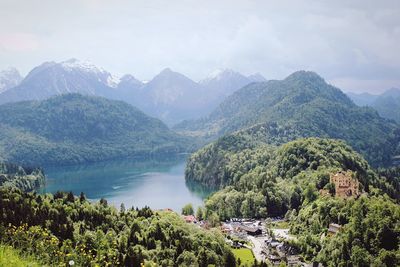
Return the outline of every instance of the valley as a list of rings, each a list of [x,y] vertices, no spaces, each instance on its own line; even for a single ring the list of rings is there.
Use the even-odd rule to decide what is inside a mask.
[[[400,261],[400,0],[363,1],[261,0],[241,1],[149,0],[145,1],[67,0],[50,1],[0,0],[0,267],[363,267],[398,267]]]
[[[167,68],[148,83],[143,83],[130,76],[124,76],[119,82],[111,73],[74,60],[61,63],[47,64],[32,72],[18,85],[3,92],[22,92],[29,80],[49,83],[43,77],[35,75],[54,68],[62,72],[74,73],[83,69],[85,73],[95,73],[97,78],[78,75],[87,91],[81,91],[78,80],[69,81],[76,87],[49,87],[40,94],[23,96],[31,99],[0,104],[0,159],[4,162],[0,169],[1,245],[15,257],[55,265],[71,261],[83,266],[94,263],[115,266],[159,265],[164,266],[232,266],[239,265],[266,266],[277,264],[340,266],[350,261],[356,266],[395,266],[398,262],[400,206],[400,172],[395,159],[399,156],[400,126],[395,120],[384,118],[372,107],[359,107],[345,94],[314,72],[298,71],[281,80],[266,80],[259,76],[244,76],[232,71],[219,72],[198,84]],[[33,236],[42,241],[36,245],[26,245]],[[217,80],[233,86],[220,88]],[[205,91],[207,86],[213,90],[212,98]],[[122,95],[107,94],[120,90]],[[63,76],[51,76],[53,81]],[[136,106],[128,100],[135,99]]]

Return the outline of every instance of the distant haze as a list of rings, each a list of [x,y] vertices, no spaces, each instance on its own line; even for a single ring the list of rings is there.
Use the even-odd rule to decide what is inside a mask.
[[[167,67],[182,73],[195,80],[200,80],[217,68],[230,68],[247,75],[259,72],[268,79],[281,79],[293,72],[302,69],[316,71],[330,82],[345,91],[379,93],[391,87],[400,87],[400,1],[377,1],[365,0],[343,1],[267,1],[263,0],[213,1],[206,0],[154,1],[60,0],[23,1],[19,0],[0,0],[0,70],[14,65],[24,76],[34,67],[45,61],[62,61],[72,57],[90,61],[119,76],[129,73],[142,80],[148,80]]]

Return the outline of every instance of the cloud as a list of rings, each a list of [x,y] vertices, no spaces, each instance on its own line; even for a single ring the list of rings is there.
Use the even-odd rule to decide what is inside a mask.
[[[379,90],[400,78],[400,54],[397,47],[400,42],[400,3],[396,0],[377,1],[369,0],[336,1],[286,0],[277,1],[261,0],[216,1],[206,0],[202,1],[190,0],[174,1],[150,0],[146,1],[108,0],[43,0],[39,9],[36,1],[4,0],[0,3],[0,62],[0,69],[13,64],[25,73],[45,60],[63,60],[73,57],[91,61],[119,75],[130,73],[142,79],[150,79],[162,69],[168,67],[183,73],[197,81],[217,68],[232,68],[247,74],[258,72],[269,78],[282,78],[299,69],[315,70],[328,80],[352,80],[340,83],[344,90],[359,90],[367,87],[371,90]],[[368,86],[367,81],[375,81]],[[18,51],[26,51],[21,55]]]
[[[396,80],[385,80],[363,79],[365,80],[359,79],[349,78],[343,77],[345,78],[340,78],[336,79],[328,80],[329,83],[339,88],[343,88],[345,92],[351,91],[357,93],[368,92],[374,94],[379,94],[385,91],[390,88],[400,88],[400,79]],[[351,88],[351,90],[346,90],[346,88]]]
[[[8,33],[0,34],[0,49],[5,51],[6,52],[32,52],[36,50],[39,46],[39,42],[37,37],[34,34],[17,32],[15,33]]]

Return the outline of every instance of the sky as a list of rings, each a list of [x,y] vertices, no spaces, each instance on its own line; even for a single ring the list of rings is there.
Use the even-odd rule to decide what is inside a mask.
[[[329,1],[294,0],[290,1],[246,0],[148,0],[144,1],[100,0],[0,0],[0,70],[12,66],[25,75],[34,67],[46,61],[61,61],[73,58],[90,61],[118,76],[129,73],[142,80],[149,80],[167,66],[195,80],[200,80],[216,69],[229,68],[247,75],[258,72],[268,79],[281,79],[298,70],[313,70],[328,81],[345,91],[379,93],[391,87],[400,87],[400,1],[343,0]]]

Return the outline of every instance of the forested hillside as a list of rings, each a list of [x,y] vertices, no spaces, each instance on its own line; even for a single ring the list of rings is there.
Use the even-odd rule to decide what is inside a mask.
[[[400,139],[399,126],[394,122],[381,118],[375,110],[365,107],[358,107],[340,90],[328,84],[319,76],[312,72],[299,71],[280,81],[273,81],[251,84],[239,90],[227,99],[212,113],[206,118],[196,121],[187,121],[177,126],[176,129],[188,135],[202,136],[208,140],[240,130],[245,130],[251,139],[268,143],[277,143],[281,144],[299,137],[326,137],[345,140],[349,144],[357,151],[364,155],[369,162],[375,166],[382,165],[390,165],[392,157],[398,153],[397,149]],[[277,130],[269,130],[270,126]]]
[[[400,265],[399,239],[400,235],[400,205],[387,196],[378,195],[362,196],[357,199],[345,200],[337,198],[323,197],[303,206],[298,212],[294,210],[286,216],[290,222],[292,233],[299,238],[291,243],[302,251],[306,259],[316,261],[328,266],[381,266],[391,267]],[[335,223],[342,226],[340,231],[335,235],[329,235],[327,230],[330,223]]]
[[[211,263],[215,266],[235,266],[235,259],[220,233],[216,231],[207,231],[186,223],[174,212],[164,211],[155,212],[146,207],[142,209],[126,209],[122,207],[120,211],[108,205],[104,199],[97,203],[89,203],[83,194],[78,198],[69,193],[58,193],[54,195],[41,195],[30,193],[23,193],[16,189],[12,190],[0,188],[0,215],[2,219],[0,223],[0,236],[1,242],[15,247],[34,257],[43,264],[54,266],[64,265],[72,260],[76,266],[91,266],[97,264],[101,266],[141,266],[145,263],[152,266],[207,266]]]
[[[221,188],[205,201],[205,214],[217,216],[222,220],[239,217],[250,218],[262,218],[280,216],[285,216],[291,228],[291,232],[296,238],[289,242],[301,252],[307,261],[317,261],[329,266],[341,266],[350,263],[354,266],[397,266],[400,262],[399,247],[400,227],[398,223],[400,219],[400,177],[398,168],[373,170],[362,156],[354,151],[342,141],[336,140],[315,138],[299,139],[280,146],[262,144],[248,143],[245,138],[239,139],[227,136],[195,153],[189,160],[186,172],[186,179]],[[335,186],[330,179],[331,175],[341,171],[350,171],[352,178],[358,181],[361,194],[345,200],[335,195]],[[340,233],[332,237],[327,236],[330,223],[335,223],[342,226]]]
[[[7,187],[18,188],[24,191],[32,191],[44,185],[45,181],[45,177],[41,169],[37,168],[31,168],[23,167],[8,163],[0,163],[0,187]]]
[[[2,160],[30,165],[69,164],[84,162],[90,162],[124,157],[147,156],[157,153],[176,153],[188,150],[188,140],[169,130],[167,126],[157,119],[151,118],[132,106],[120,101],[113,101],[98,97],[83,96],[78,94],[69,94],[51,98],[43,101],[29,101],[6,104],[0,106],[0,148]]]
[[[363,190],[368,192],[371,185],[380,186],[381,182],[363,158],[342,141],[316,138],[307,138],[287,143],[278,147],[266,145],[257,146],[234,151],[235,144],[221,143],[212,144],[192,155],[188,162],[186,172],[186,180],[195,181],[222,189],[213,195],[206,201],[206,205],[210,210],[217,211],[222,219],[234,217],[261,217],[283,215],[290,209],[298,208],[304,200],[308,198],[312,200],[318,194],[318,190],[323,188],[329,184],[329,174],[344,170],[352,170],[357,176]]]

